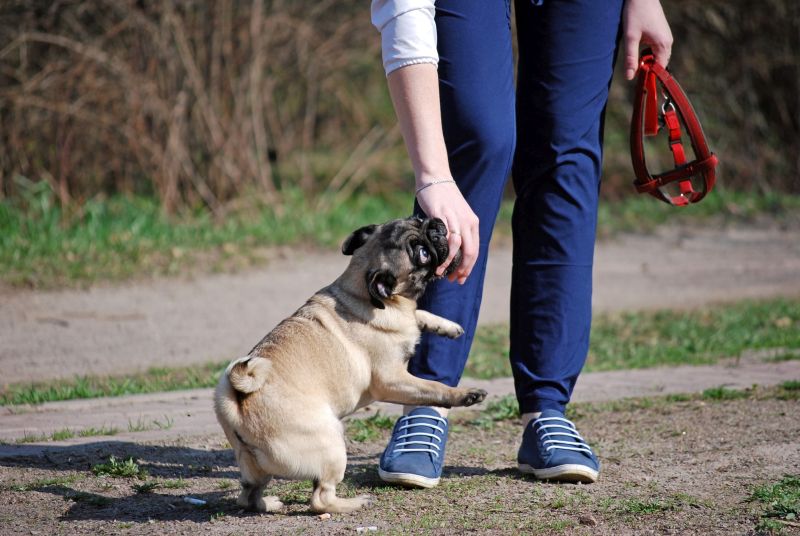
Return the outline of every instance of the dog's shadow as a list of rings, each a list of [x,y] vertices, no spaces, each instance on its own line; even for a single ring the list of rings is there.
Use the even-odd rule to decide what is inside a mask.
[[[186,520],[200,522],[210,521],[216,515],[240,512],[241,508],[235,502],[234,490],[238,490],[239,473],[231,449],[201,449],[179,446],[156,446],[124,441],[102,441],[69,446],[11,445],[0,445],[0,468],[28,468],[47,472],[46,476],[30,482],[18,482],[4,487],[11,491],[48,493],[59,496],[72,503],[68,510],[59,516],[59,521],[98,520],[124,522],[146,523],[153,519],[164,521]],[[112,455],[122,463],[131,457],[141,470],[140,477],[124,478],[108,478],[98,485],[87,488],[83,475],[93,475],[92,469],[100,464],[108,463]],[[230,487],[225,489],[191,491],[194,481],[201,478],[232,479]],[[119,498],[116,491],[105,492],[102,483],[111,488],[129,487],[131,493]],[[185,493],[170,494],[161,491],[167,487],[187,488]],[[183,501],[188,496],[203,502],[193,504]]]
[[[260,515],[244,511],[236,502],[240,475],[231,449],[202,449],[180,446],[161,446],[122,441],[101,441],[81,445],[55,446],[0,445],[0,467],[46,470],[51,476],[32,482],[6,488],[58,495],[73,504],[59,517],[60,521],[95,520],[140,523],[147,523],[151,520],[209,522],[221,515],[243,517]],[[112,455],[121,462],[131,457],[148,476],[140,479],[109,478],[105,481],[111,488],[129,487],[130,493],[120,497],[104,491],[101,485],[90,488],[80,484],[85,478],[74,479],[75,473],[92,475],[92,468],[109,460]],[[380,452],[351,454],[342,487],[357,493],[376,494],[389,485],[380,479],[376,468]],[[488,469],[480,467],[446,466],[443,475],[445,479],[495,474],[518,479],[520,475],[512,469]],[[285,514],[293,516],[312,515],[307,506],[310,484],[309,489],[294,493],[295,497],[280,497],[289,508]],[[224,489],[213,489],[207,484],[202,491],[192,491],[194,479],[229,479],[230,485]],[[187,488],[184,493],[167,493],[162,490],[164,481],[184,481]],[[277,489],[291,481],[275,479]],[[148,490],[147,483],[160,484]],[[52,476],[54,471],[62,472],[62,476]]]

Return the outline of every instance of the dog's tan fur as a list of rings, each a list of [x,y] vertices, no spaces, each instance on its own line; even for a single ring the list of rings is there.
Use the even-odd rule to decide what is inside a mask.
[[[345,272],[332,284],[316,293],[294,314],[280,324],[257,345],[250,354],[231,363],[220,380],[215,397],[216,413],[239,463],[243,487],[238,503],[247,508],[263,512],[277,511],[283,506],[277,497],[261,497],[272,476],[313,480],[315,484],[310,507],[317,512],[350,512],[370,502],[367,495],[348,499],[336,497],[335,487],[343,478],[347,459],[341,418],[376,400],[412,405],[452,406],[471,405],[484,399],[486,393],[482,390],[454,388],[412,376],[405,368],[423,328],[455,339],[464,332],[457,324],[416,308],[416,297],[433,274],[433,265],[422,270],[408,253],[405,241],[422,239],[432,223],[413,218],[391,222],[352,236],[344,246],[351,249],[354,257]],[[377,301],[369,289],[369,275],[381,271],[390,272],[396,284],[389,295]]]

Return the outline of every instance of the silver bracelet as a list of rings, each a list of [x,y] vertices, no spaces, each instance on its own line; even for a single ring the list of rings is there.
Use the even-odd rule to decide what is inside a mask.
[[[434,185],[448,183],[455,183],[456,181],[452,179],[448,179],[446,180],[441,180],[433,181],[424,185],[420,187],[415,190],[415,196],[419,194],[420,192],[429,187]]]

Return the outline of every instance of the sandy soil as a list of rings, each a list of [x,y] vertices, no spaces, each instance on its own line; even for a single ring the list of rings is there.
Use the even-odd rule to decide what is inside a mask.
[[[236,274],[205,275],[187,279],[163,279],[112,286],[97,286],[89,289],[40,292],[0,288],[0,367],[3,383],[41,380],[87,374],[117,374],[143,370],[152,366],[172,366],[225,360],[242,355],[279,321],[300,306],[313,292],[332,281],[342,270],[348,258],[335,253],[286,252],[263,268]],[[597,311],[695,307],[705,304],[747,298],[800,295],[800,242],[798,230],[757,227],[722,229],[663,229],[655,236],[626,235],[597,245],[594,306]],[[493,323],[507,321],[510,281],[511,250],[500,245],[491,251],[480,322]]]
[[[157,442],[97,441],[78,446],[48,446],[40,454],[0,459],[0,531],[4,534],[197,534],[357,534],[360,527],[375,527],[381,533],[489,534],[554,533],[615,535],[628,534],[751,534],[764,507],[748,500],[756,486],[778,481],[784,474],[800,472],[800,420],[796,419],[798,402],[767,391],[745,400],[718,402],[701,401],[580,407],[575,420],[596,448],[604,463],[600,482],[586,486],[536,482],[518,475],[514,460],[521,430],[517,421],[502,422],[488,428],[473,424],[470,417],[457,418],[448,443],[448,460],[440,487],[430,490],[400,490],[382,485],[375,467],[388,432],[368,443],[349,443],[349,466],[340,492],[349,495],[369,493],[377,500],[372,507],[350,514],[337,514],[326,520],[308,512],[311,483],[277,480],[269,491],[285,501],[285,511],[272,515],[252,515],[235,506],[238,471],[220,433]],[[150,473],[146,480],[94,476],[90,468],[112,456],[133,458]],[[146,493],[137,493],[135,486],[148,481],[162,484]],[[204,501],[203,507],[184,502],[187,497]]]

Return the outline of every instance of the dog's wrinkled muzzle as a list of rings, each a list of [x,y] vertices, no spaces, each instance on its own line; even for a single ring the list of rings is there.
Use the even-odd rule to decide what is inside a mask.
[[[442,220],[438,218],[433,218],[426,221],[425,235],[430,243],[432,251],[435,256],[435,261],[434,266],[437,266],[446,260],[449,254],[449,247],[447,237],[447,228]],[[446,276],[452,273],[459,266],[462,259],[461,249],[459,249],[452,261],[448,266],[444,274]]]

